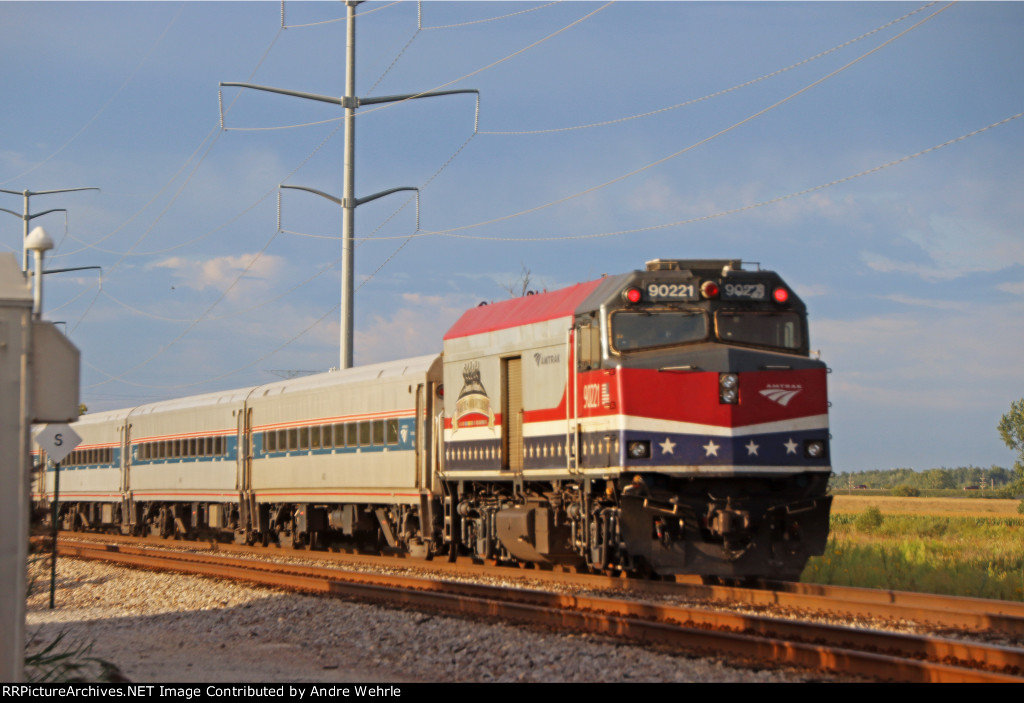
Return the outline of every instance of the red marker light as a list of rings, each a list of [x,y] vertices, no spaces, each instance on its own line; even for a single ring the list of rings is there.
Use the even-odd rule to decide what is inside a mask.
[[[641,291],[636,288],[628,288],[623,293],[623,297],[625,301],[631,304],[635,304],[641,301],[642,295]]]
[[[701,287],[701,293],[703,297],[708,299],[717,298],[720,292],[719,286],[714,281],[705,281]]]
[[[784,288],[776,288],[773,292],[773,296],[774,300],[778,303],[787,303],[789,296],[788,290]]]

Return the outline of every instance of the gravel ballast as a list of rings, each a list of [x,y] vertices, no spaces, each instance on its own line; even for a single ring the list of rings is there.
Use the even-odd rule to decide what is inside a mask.
[[[222,580],[130,569],[103,563],[64,558],[58,560],[56,608],[49,610],[49,569],[42,561],[29,568],[34,579],[27,612],[28,651],[39,650],[64,633],[61,647],[91,645],[90,656],[112,663],[130,682],[355,682],[794,682],[808,679],[795,673],[732,668],[717,660],[677,656],[582,635],[552,634],[499,623],[486,623],[327,598],[288,593]]]

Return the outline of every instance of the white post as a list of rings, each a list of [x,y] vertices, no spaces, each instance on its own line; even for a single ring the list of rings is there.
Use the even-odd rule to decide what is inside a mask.
[[[8,682],[22,682],[24,678],[26,577],[30,498],[29,470],[31,465],[28,425],[30,407],[29,367],[32,297],[14,254],[4,253],[0,255],[0,485],[5,487],[0,493],[0,605],[0,680]]]

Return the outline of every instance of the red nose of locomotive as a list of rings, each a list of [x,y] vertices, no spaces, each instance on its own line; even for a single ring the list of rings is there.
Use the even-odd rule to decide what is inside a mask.
[[[622,368],[616,371],[615,393],[609,392],[624,419],[621,459],[624,467],[633,470],[676,468],[680,470],[724,468],[762,472],[773,467],[824,467],[828,465],[826,370],[823,366],[815,368],[718,372]]]

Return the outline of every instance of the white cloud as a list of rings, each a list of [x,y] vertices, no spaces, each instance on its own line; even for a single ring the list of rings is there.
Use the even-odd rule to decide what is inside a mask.
[[[406,293],[401,296],[405,305],[392,311],[386,315],[373,315],[369,322],[356,330],[354,344],[357,364],[366,364],[440,352],[442,347],[442,336],[468,307],[464,296],[458,295],[442,296],[429,296],[416,293]]]
[[[971,310],[974,306],[967,302],[919,298],[898,294],[891,294],[893,295],[882,296],[883,299],[910,306],[931,308],[950,311],[950,310],[963,311]]]
[[[915,312],[878,315],[852,320],[817,319],[812,332],[814,346],[822,349],[822,357],[835,370],[830,382],[834,396],[865,404],[862,411],[877,414],[884,421],[913,423],[912,416],[903,415],[905,411],[933,412],[937,409],[964,411],[987,409],[994,414],[998,409],[998,401],[1008,387],[1024,388],[1024,371],[1019,362],[1020,349],[1024,347],[1024,328],[1014,322],[1024,318],[1024,305],[1016,303],[996,306],[969,306],[930,311],[929,306],[916,306]]]
[[[793,288],[802,299],[825,296],[831,294],[831,290],[828,285],[820,284],[805,284],[797,282],[792,284]]]
[[[927,281],[939,281],[956,279],[964,275],[964,271],[906,262],[896,261],[882,255],[869,252],[862,252],[861,258],[868,267],[880,273],[908,273],[919,277]]]
[[[862,260],[873,270],[884,273],[906,273],[928,281],[952,280],[973,273],[999,271],[1014,265],[1024,264],[1024,240],[1018,227],[1019,217],[1016,194],[1005,193],[1005,185],[993,181],[971,180],[966,176],[953,182],[945,192],[919,194],[912,203],[895,205],[890,213],[879,210],[875,217],[881,221],[888,219],[894,231],[899,233],[897,241],[884,244],[890,252],[890,245],[897,243],[911,244],[920,254],[901,260],[893,260],[889,254],[877,251],[866,251],[861,254]]]
[[[1002,291],[1017,295],[1024,295],[1024,281],[1019,281],[1021,282],[1005,283],[997,285],[996,288]]]
[[[257,280],[268,283],[279,275],[285,263],[283,258],[271,255],[244,254],[239,256],[225,256],[202,260],[198,260],[181,257],[171,257],[148,265],[147,269],[160,268],[169,269],[181,285],[199,291],[209,288],[223,290],[235,283],[228,296],[232,299],[238,299],[253,280]]]

